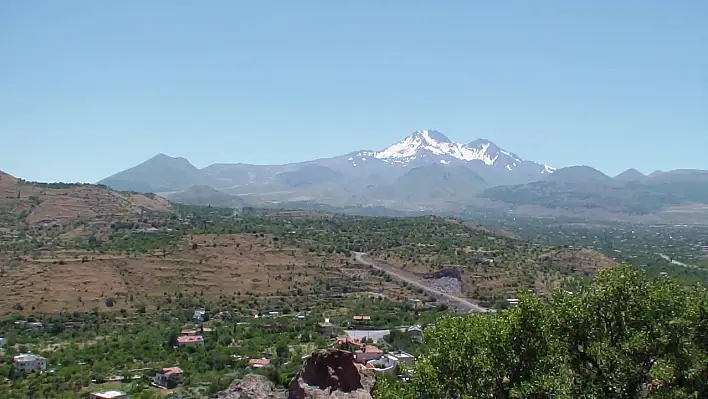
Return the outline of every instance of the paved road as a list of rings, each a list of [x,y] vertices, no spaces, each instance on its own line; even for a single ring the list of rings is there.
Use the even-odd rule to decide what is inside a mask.
[[[365,253],[358,252],[354,252],[356,261],[382,271],[399,280],[403,281],[421,289],[439,298],[441,297],[448,301],[453,302],[469,312],[487,312],[488,309],[475,304],[467,300],[438,290],[425,285],[416,280],[396,272],[389,267],[379,265],[365,259],[364,258]]]

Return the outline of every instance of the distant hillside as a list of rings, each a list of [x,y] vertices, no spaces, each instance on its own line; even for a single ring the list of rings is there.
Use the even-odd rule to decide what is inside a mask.
[[[239,197],[224,193],[207,186],[201,185],[194,185],[183,191],[170,194],[166,197],[171,201],[184,204],[193,205],[218,207],[227,208],[241,208],[246,206],[246,202]]]
[[[0,173],[0,219],[5,225],[24,224],[33,225],[41,223],[48,224],[66,225],[77,220],[93,220],[98,218],[109,221],[126,217],[133,217],[143,210],[159,212],[168,212],[172,209],[167,200],[158,196],[116,191],[102,185],[58,183],[42,183],[26,182],[4,173]]]
[[[116,190],[149,193],[171,191],[185,189],[193,185],[208,183],[208,178],[187,160],[179,157],[171,157],[164,154],[159,154],[140,164],[99,181],[100,183]]]
[[[328,167],[316,165],[306,165],[296,170],[283,172],[275,175],[270,184],[292,188],[300,188],[324,183],[328,183],[344,177],[344,175]]]
[[[472,198],[487,187],[487,183],[476,173],[467,167],[459,165],[432,164],[434,165],[415,167],[399,178],[391,185],[385,188],[385,192],[390,197],[405,201],[418,202],[427,202],[437,200],[447,200]]]
[[[641,181],[624,182],[584,169],[581,176],[570,177],[571,173],[563,173],[564,169],[558,169],[552,178],[524,185],[496,187],[487,190],[480,196],[515,206],[533,205],[549,209],[559,209],[579,213],[591,210],[598,210],[611,213],[637,215],[648,214],[666,209],[673,206],[697,203],[708,204],[708,171],[677,171],[654,174]]]
[[[612,181],[610,177],[597,170],[589,166],[582,165],[578,166],[574,166],[558,169],[552,174],[545,178],[543,181],[564,182],[580,183],[595,182],[607,182]]]

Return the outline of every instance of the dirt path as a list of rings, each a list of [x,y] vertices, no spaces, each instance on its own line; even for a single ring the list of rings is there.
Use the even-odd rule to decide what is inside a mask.
[[[419,288],[436,297],[441,298],[458,305],[469,312],[487,312],[488,309],[475,304],[465,299],[445,293],[425,285],[419,281],[410,277],[401,274],[397,272],[390,267],[380,265],[364,259],[365,253],[354,252],[355,258],[359,263],[370,266],[376,269],[384,272],[397,279],[405,282]]]

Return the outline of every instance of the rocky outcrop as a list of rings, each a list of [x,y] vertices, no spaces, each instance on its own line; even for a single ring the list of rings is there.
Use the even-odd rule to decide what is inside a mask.
[[[305,360],[303,367],[291,383],[288,390],[288,399],[348,398],[353,399],[371,399],[375,378],[373,371],[363,368],[355,363],[353,356],[350,352],[338,350],[324,350],[315,352]]]
[[[274,383],[264,376],[255,374],[250,374],[240,380],[236,380],[231,384],[227,390],[219,392],[215,397],[217,399],[284,399],[288,396],[285,390],[276,388]]]
[[[248,375],[242,379],[234,381],[228,389],[217,394],[214,399],[345,399],[372,399],[372,392],[375,382],[374,372],[355,364],[353,355],[349,352],[331,349],[315,352],[303,362],[302,368],[290,384],[288,390],[280,389],[264,376],[254,374]]]

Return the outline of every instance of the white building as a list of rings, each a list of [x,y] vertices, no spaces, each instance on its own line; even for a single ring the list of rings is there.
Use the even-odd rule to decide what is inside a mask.
[[[25,373],[40,372],[46,370],[48,364],[48,360],[46,358],[32,354],[22,354],[14,357],[13,362],[14,366],[17,371]]]
[[[183,370],[178,367],[172,367],[168,368],[163,368],[160,372],[156,374],[154,381],[156,385],[170,389],[176,387],[184,382],[184,374]]]
[[[0,338],[0,347],[4,346],[5,345],[7,340],[5,338],[1,337]]]
[[[93,393],[91,394],[90,399],[129,399],[129,395],[127,393],[120,391],[104,391],[106,392]]]
[[[202,309],[197,309],[199,310],[195,310],[194,315],[193,317],[195,321],[200,322],[204,322],[206,319],[206,310]]]
[[[395,353],[386,354],[374,360],[371,360],[366,363],[366,367],[379,374],[394,375],[398,372],[399,366],[404,365],[406,369],[410,371],[415,366],[415,358],[411,355],[400,351],[399,353]]]

